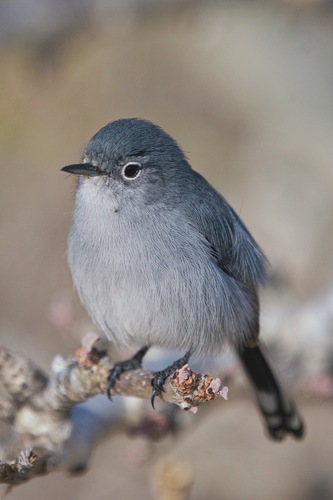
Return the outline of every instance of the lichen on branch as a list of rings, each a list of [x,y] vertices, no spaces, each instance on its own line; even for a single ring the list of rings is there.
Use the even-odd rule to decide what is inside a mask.
[[[97,395],[105,395],[107,391],[107,382],[109,371],[115,363],[109,355],[95,347],[97,336],[92,334],[83,338],[82,345],[72,357],[56,356],[52,363],[49,376],[32,361],[20,354],[5,348],[0,348],[0,380],[8,396],[0,401],[0,419],[11,426],[11,430],[0,443],[0,482],[9,485],[17,485],[29,480],[33,477],[49,473],[55,470],[66,470],[73,473],[86,467],[93,448],[102,434],[110,434],[116,430],[126,430],[129,424],[126,414],[125,398],[111,402],[103,398],[103,417],[96,406],[90,413],[90,421],[83,421],[80,415],[83,405],[78,405]],[[227,388],[222,386],[220,379],[196,373],[186,365],[169,376],[164,385],[164,390],[160,397],[164,402],[173,403],[183,409],[195,412],[200,404],[211,400],[218,396],[227,399]],[[141,368],[133,371],[123,373],[113,388],[113,395],[131,396],[151,400],[151,381],[154,375],[151,371]],[[154,418],[146,419],[147,425],[154,426]],[[164,425],[165,432],[172,426]],[[105,418],[105,405],[107,405],[107,418]],[[147,434],[153,437],[154,433],[150,430]],[[171,412],[169,418],[173,418]]]

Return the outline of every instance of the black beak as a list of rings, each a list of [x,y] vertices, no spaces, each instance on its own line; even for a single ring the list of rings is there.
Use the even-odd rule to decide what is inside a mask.
[[[103,172],[96,167],[91,164],[87,163],[82,163],[80,164],[74,164],[63,167],[61,170],[65,172],[77,175],[82,175],[91,177],[95,176],[99,176],[103,175]]]

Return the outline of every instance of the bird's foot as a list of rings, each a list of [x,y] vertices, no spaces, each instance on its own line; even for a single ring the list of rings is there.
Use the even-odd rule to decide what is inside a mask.
[[[183,357],[173,363],[168,367],[163,370],[155,372],[152,381],[151,380],[152,388],[151,404],[154,410],[155,409],[154,402],[156,397],[161,395],[164,390],[163,386],[167,378],[172,374],[178,369],[182,368],[188,361],[190,357],[190,352],[187,352]]]
[[[135,370],[141,368],[143,359],[148,350],[147,346],[142,347],[133,357],[127,360],[122,361],[115,363],[113,367],[109,371],[107,382],[107,395],[110,400],[112,399],[111,392],[117,380],[118,380],[122,373],[129,371]]]

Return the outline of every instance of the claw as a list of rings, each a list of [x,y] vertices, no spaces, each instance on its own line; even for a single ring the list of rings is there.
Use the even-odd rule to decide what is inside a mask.
[[[109,374],[107,380],[107,386],[106,393],[109,400],[112,401],[111,391],[116,382],[120,377],[122,373],[140,368],[142,364],[142,360],[149,347],[145,346],[139,350],[133,357],[127,360],[121,361],[117,363],[109,370]]]
[[[154,403],[156,395],[153,393],[152,392],[151,401],[151,405],[154,410],[155,410],[155,406]]]
[[[125,362],[120,362],[116,364],[115,364],[113,368],[110,369],[109,374],[107,380],[108,385],[107,386],[107,396],[110,401],[112,401],[111,391],[116,382],[119,378],[123,371],[126,371],[126,367]]]
[[[151,404],[154,410],[155,410],[155,404],[154,406],[155,398],[165,391],[164,390],[163,385],[167,377],[163,376],[165,375],[160,373],[162,372],[156,372],[151,382],[152,388]]]
[[[154,401],[155,403],[155,398],[160,395],[162,391],[164,391],[163,387],[160,388],[155,386],[154,388],[154,378],[152,381],[153,388],[152,390],[151,403],[152,407],[155,411],[155,406]]]
[[[151,404],[155,411],[155,406],[154,404],[156,396],[160,396],[161,393],[165,391],[163,386],[166,380],[175,370],[180,368],[187,363],[190,356],[190,352],[187,352],[184,357],[176,361],[170,366],[161,371],[154,372],[154,376],[151,382],[152,387]]]
[[[112,401],[112,398],[111,391],[116,381],[119,377],[121,373],[122,372],[118,369],[117,371],[118,366],[116,364],[110,371],[107,380],[107,396],[110,401]]]

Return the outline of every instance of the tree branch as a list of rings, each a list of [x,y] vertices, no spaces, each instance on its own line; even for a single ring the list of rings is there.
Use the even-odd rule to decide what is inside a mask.
[[[4,348],[0,348],[0,379],[7,392],[7,399],[0,400],[0,419],[12,426],[12,430],[1,443],[0,456],[4,461],[0,463],[0,482],[15,486],[36,476],[48,473],[56,469],[68,470],[73,473],[84,470],[92,450],[102,433],[108,433],[120,428],[124,429],[128,424],[124,400],[109,402],[105,397],[99,409],[91,404],[77,405],[96,395],[106,394],[108,374],[114,363],[106,353],[97,350],[94,346],[97,336],[84,337],[82,346],[73,357],[65,358],[58,356],[53,360],[50,378],[32,361],[19,354]],[[214,379],[207,375],[197,374],[186,365],[167,379],[161,398],[166,402],[173,403],[185,410],[196,411],[199,404],[214,399],[217,395],[227,399],[227,388],[222,386],[220,379]],[[142,368],[134,371],[123,373],[115,385],[113,394],[118,395],[133,396],[144,399],[150,399],[153,373]],[[154,418],[150,418],[147,424],[154,427]]]

